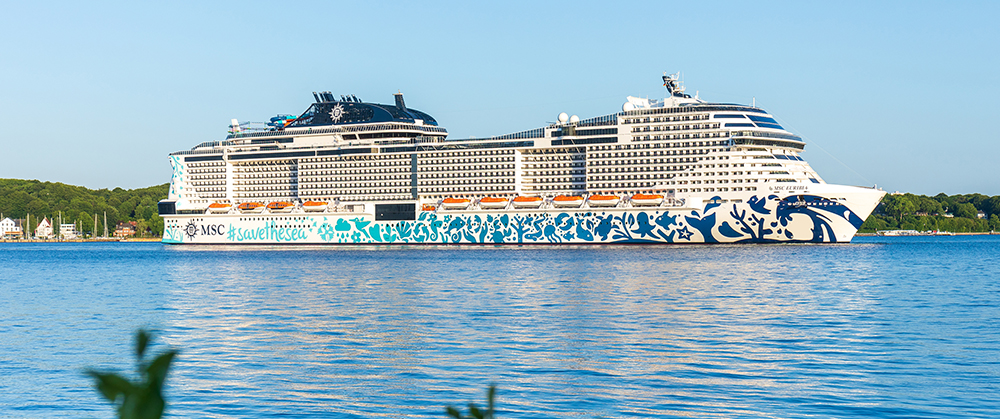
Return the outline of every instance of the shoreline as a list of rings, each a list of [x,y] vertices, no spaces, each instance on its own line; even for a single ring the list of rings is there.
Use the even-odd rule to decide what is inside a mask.
[[[990,235],[1000,235],[1000,232],[943,232],[940,234],[907,234],[887,236],[876,233],[856,233],[854,237],[871,237],[875,236],[896,237],[923,236],[967,236]]]
[[[161,242],[162,238],[129,238],[125,239],[113,238],[98,238],[96,239],[72,239],[64,240],[28,239],[6,239],[0,240],[0,243],[104,243],[133,242],[140,243]]]

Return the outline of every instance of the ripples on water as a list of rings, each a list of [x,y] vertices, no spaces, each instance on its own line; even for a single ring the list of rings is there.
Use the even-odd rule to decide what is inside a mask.
[[[86,367],[124,370],[131,367],[131,335],[136,328],[147,325],[159,331],[159,341],[182,350],[168,383],[169,417],[444,417],[443,406],[482,400],[488,383],[497,383],[501,417],[931,417],[1000,415],[1000,270],[998,237],[944,237],[940,238],[861,238],[851,245],[700,246],[548,248],[195,248],[140,244],[0,244],[0,417],[111,417],[111,411],[80,372]]]

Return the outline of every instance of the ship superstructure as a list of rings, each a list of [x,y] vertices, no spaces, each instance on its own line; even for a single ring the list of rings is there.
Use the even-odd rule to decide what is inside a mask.
[[[174,171],[168,198],[160,202],[160,212],[166,221],[164,242],[175,243],[687,243],[795,241],[848,242],[884,193],[875,189],[826,184],[800,155],[806,144],[759,107],[708,102],[686,94],[676,75],[663,75],[668,97],[658,100],[628,97],[620,112],[583,120],[560,113],[558,122],[539,128],[489,138],[451,139],[432,116],[408,107],[399,93],[391,105],[364,102],[353,96],[334,97],[330,92],[314,93],[315,102],[300,116],[279,115],[266,124],[241,124],[234,120],[225,141],[208,142],[170,156]]]

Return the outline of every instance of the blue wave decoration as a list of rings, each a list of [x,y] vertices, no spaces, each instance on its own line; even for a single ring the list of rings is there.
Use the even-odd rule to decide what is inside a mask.
[[[415,221],[376,222],[365,216],[354,214],[347,216],[325,213],[312,228],[287,231],[274,224],[264,224],[258,229],[229,225],[226,242],[235,243],[274,242],[373,244],[466,243],[470,244],[593,243],[717,243],[832,242],[837,240],[837,231],[853,234],[863,221],[841,202],[810,195],[800,195],[781,199],[771,194],[765,198],[755,196],[745,202],[725,203],[714,197],[702,211],[693,210],[639,209],[592,211],[505,213],[420,212]],[[192,242],[195,237],[187,237],[176,227],[165,230],[164,243]]]

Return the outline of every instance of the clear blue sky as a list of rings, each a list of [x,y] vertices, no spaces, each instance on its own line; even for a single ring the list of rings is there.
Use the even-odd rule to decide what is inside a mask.
[[[539,127],[565,112],[585,118],[617,112],[627,95],[662,97],[661,73],[681,71],[688,91],[712,102],[749,103],[753,100],[807,140],[805,157],[828,182],[878,186],[890,191],[1000,194],[1000,146],[992,125],[1000,114],[1000,2],[665,2],[352,2],[257,2],[5,2],[0,37],[0,111],[7,122],[0,134],[0,178],[40,179],[97,188],[143,187],[170,181],[168,153],[224,137],[230,120],[263,121],[278,113],[300,114],[312,101],[313,90],[355,95],[367,101],[390,103],[396,90],[403,91],[408,106],[430,113],[455,137],[490,136]]]

